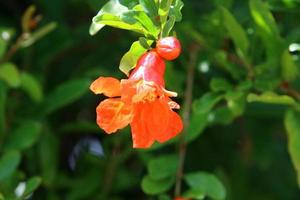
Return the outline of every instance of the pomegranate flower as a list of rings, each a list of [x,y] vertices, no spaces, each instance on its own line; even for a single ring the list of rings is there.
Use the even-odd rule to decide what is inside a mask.
[[[153,50],[144,54],[139,60],[136,67],[131,74],[128,79],[123,79],[120,81],[111,77],[100,77],[91,84],[90,89],[96,94],[103,94],[109,98],[101,102],[96,109],[97,115],[97,123],[106,133],[110,134],[115,132],[119,129],[125,128],[130,123],[133,142],[133,148],[148,148],[156,141],[163,143],[177,135],[182,130],[183,126],[181,118],[173,109],[179,109],[179,105],[169,98],[177,96],[176,92],[167,91],[164,87],[164,81],[163,76],[165,69],[165,61],[159,56],[155,50]]]

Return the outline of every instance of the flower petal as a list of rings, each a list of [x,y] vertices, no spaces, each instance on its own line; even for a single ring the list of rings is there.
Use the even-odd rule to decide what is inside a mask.
[[[132,111],[131,106],[129,106],[122,101],[122,100],[118,98],[119,99],[107,99],[101,102],[98,106],[96,110],[97,114],[97,123],[105,132],[109,134],[115,132],[119,129],[121,129],[127,126],[132,120]]]
[[[147,126],[147,119],[144,117],[145,113],[144,105],[143,103],[139,103],[135,106],[134,117],[131,123],[131,130],[132,134],[133,146],[135,148],[147,148],[151,146],[154,142],[154,139],[149,130]]]
[[[90,89],[92,91],[96,94],[103,94],[109,97],[113,97],[120,96],[121,94],[121,88],[120,81],[114,78],[110,77],[100,77],[97,79],[91,84]]]

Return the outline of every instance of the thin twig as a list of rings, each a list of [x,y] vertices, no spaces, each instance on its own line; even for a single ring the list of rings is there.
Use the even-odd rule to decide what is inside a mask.
[[[290,96],[291,96],[300,101],[300,93],[295,89],[290,86],[289,83],[285,82],[281,84],[280,88],[286,93]]]
[[[190,56],[188,66],[185,95],[184,99],[183,110],[183,119],[184,127],[188,127],[190,119],[190,114],[192,101],[193,93],[194,71],[196,63],[197,55],[201,47],[197,44],[193,44],[193,45],[190,50]],[[185,131],[182,131],[184,132],[180,135],[179,144],[179,157],[178,166],[176,174],[175,192],[175,197],[180,196],[181,192],[181,183],[183,175],[184,165],[186,153],[186,149],[187,145],[185,141]]]

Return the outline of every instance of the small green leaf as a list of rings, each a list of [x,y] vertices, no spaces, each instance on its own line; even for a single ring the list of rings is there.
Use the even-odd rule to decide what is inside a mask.
[[[210,87],[214,92],[227,91],[231,89],[232,89],[232,85],[225,79],[221,78],[213,78],[210,83]]]
[[[137,41],[133,43],[129,50],[122,58],[120,62],[119,69],[127,75],[129,75],[130,70],[134,68],[138,60],[143,53],[147,51],[147,49],[146,49],[141,45],[139,41]],[[147,44],[151,45],[152,41]]]
[[[170,17],[173,16],[175,17],[175,21],[178,22],[180,22],[182,20],[182,16],[181,11],[184,5],[183,1],[181,0],[173,0],[173,2],[169,12],[170,12],[169,15]]]
[[[20,75],[18,70],[16,66],[12,63],[5,63],[0,66],[0,80],[1,80],[5,81],[8,85],[9,86],[13,88],[17,88],[20,84]]]
[[[147,39],[143,37],[140,37],[139,40],[140,45],[145,49],[149,49],[147,50],[151,49],[150,45],[148,43]]]
[[[34,32],[27,35],[25,39],[21,42],[20,47],[21,47],[25,48],[30,46],[54,30],[57,26],[58,25],[54,22],[50,22],[52,23],[47,24],[44,26],[40,28]]]
[[[159,180],[155,180],[148,176],[145,176],[142,181],[142,185],[141,183],[142,189],[146,194],[153,195],[161,194],[167,191],[171,188],[175,181],[174,177],[170,177],[163,179]]]
[[[204,95],[199,99],[194,101],[193,104],[193,111],[196,113],[208,113],[221,99],[222,101],[223,96],[213,93],[207,93]]]
[[[19,152],[14,150],[12,151],[8,151],[4,153],[0,159],[0,182],[7,178],[14,173],[18,166],[21,160],[21,156]]]
[[[208,120],[209,124],[219,124],[226,125],[230,124],[234,120],[235,116],[231,109],[229,107],[225,106],[221,107],[219,107],[212,111],[210,113],[208,116]]]
[[[185,175],[184,180],[185,178],[186,183],[193,189],[201,191],[207,196],[213,199],[215,199],[222,200],[226,198],[226,190],[222,183],[220,181],[215,175],[205,172],[195,172],[197,173],[192,173]]]
[[[7,149],[11,149],[22,150],[29,148],[37,141],[39,136],[41,132],[41,129],[42,127],[40,123],[33,121],[27,121],[29,120],[25,121],[19,126],[14,130],[11,133],[8,138],[8,140],[5,146]]]
[[[292,97],[285,95],[279,95],[275,93],[271,92],[265,92],[260,95],[254,94],[252,93],[247,96],[247,101],[250,102],[258,102],[274,104],[292,105],[296,104],[295,103],[295,101]]]
[[[23,196],[23,198],[27,197],[28,196],[34,192],[40,185],[42,181],[43,180],[39,177],[33,177],[29,179],[26,183],[26,187],[24,192],[22,196]]]
[[[288,147],[289,153],[291,157],[294,167],[297,173],[297,177],[299,188],[300,186],[300,122],[300,114],[294,111],[290,110],[286,112],[285,119],[285,126],[287,131],[288,139]]]
[[[260,0],[251,0],[249,1],[250,5],[250,10],[253,18],[258,27],[266,33],[264,34],[270,35],[274,35],[278,36],[279,34],[279,32],[274,18],[272,14],[269,10],[267,3]]]
[[[226,8],[222,7],[221,8],[222,17],[224,20],[224,24],[229,34],[235,45],[237,52],[240,56],[245,57],[247,54],[249,46],[249,42],[246,33],[242,27],[236,20],[234,17]]]
[[[163,28],[162,33],[162,38],[169,36],[169,35],[171,31],[174,26],[175,22],[175,16],[172,15],[172,17],[171,15]]]
[[[291,55],[288,50],[285,50],[282,55],[281,61],[281,65],[282,73],[283,80],[288,81],[292,81],[296,79],[299,74],[299,72],[298,68],[295,63],[292,56]]]
[[[166,155],[150,160],[148,167],[149,177],[154,180],[163,179],[171,176],[172,177],[176,174],[177,164],[178,160],[176,155]]]
[[[44,114],[49,114],[77,100],[83,96],[88,90],[90,84],[90,80],[84,79],[76,79],[64,83],[60,85],[46,97],[42,105],[42,111],[40,111]]]
[[[142,6],[144,10],[151,18],[156,18],[154,17],[158,16],[158,9],[154,0],[139,0],[140,5]]]
[[[24,72],[22,73],[21,74],[21,88],[30,96],[32,100],[38,103],[42,101],[43,97],[43,91],[41,85],[36,79],[36,78],[31,75],[31,74]]]

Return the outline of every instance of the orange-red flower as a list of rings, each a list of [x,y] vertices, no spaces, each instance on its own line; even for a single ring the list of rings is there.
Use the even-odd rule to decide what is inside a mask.
[[[146,148],[151,146],[155,141],[164,142],[174,137],[182,130],[183,126],[181,118],[173,109],[178,109],[180,106],[169,98],[177,95],[175,92],[167,91],[164,87],[163,75],[165,70],[165,64],[163,59],[154,51],[150,51],[143,55],[139,60],[136,68],[131,74],[128,79],[123,79],[120,81],[114,78],[108,77],[100,77],[91,84],[90,89],[96,94],[103,94],[109,98],[101,102],[96,109],[97,115],[97,124],[108,134],[116,132],[117,130],[125,127],[129,124],[131,125],[131,129],[134,148]]]

